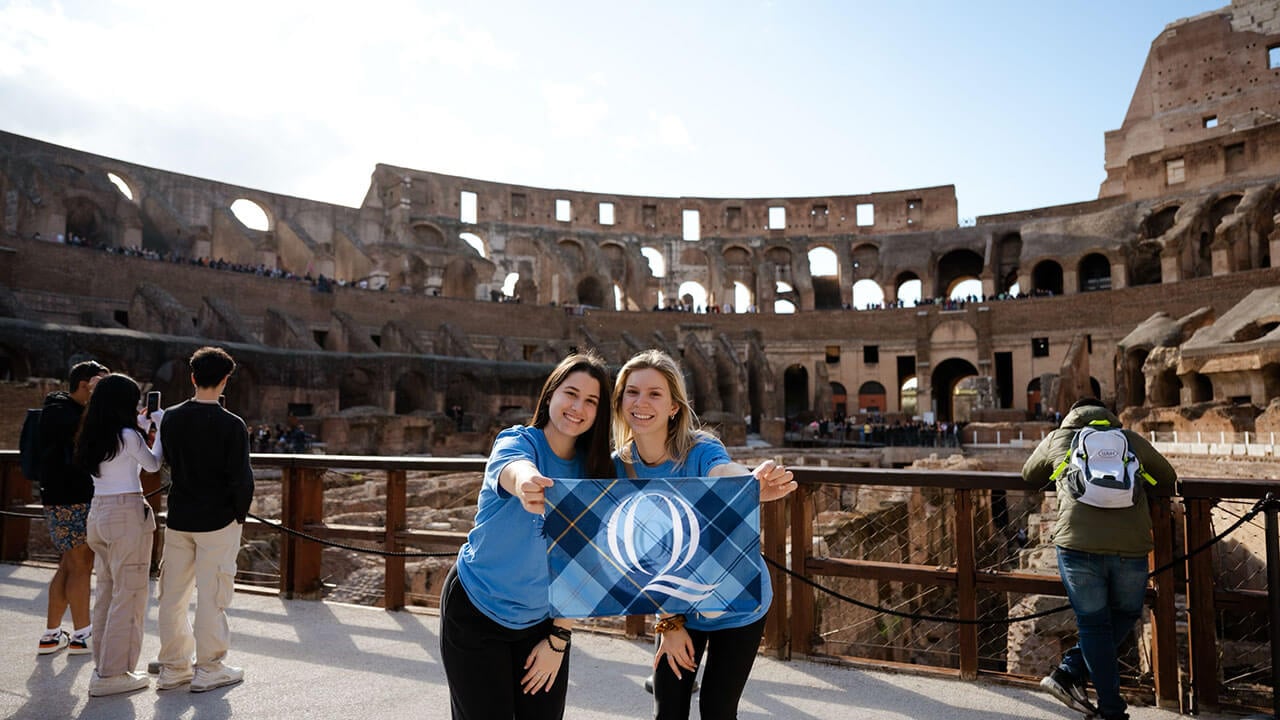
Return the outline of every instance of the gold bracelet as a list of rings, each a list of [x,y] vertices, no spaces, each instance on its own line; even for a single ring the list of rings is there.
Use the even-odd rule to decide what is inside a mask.
[[[671,616],[659,619],[654,626],[654,631],[658,633],[664,633],[668,631],[685,628],[685,616],[681,614],[677,614]]]

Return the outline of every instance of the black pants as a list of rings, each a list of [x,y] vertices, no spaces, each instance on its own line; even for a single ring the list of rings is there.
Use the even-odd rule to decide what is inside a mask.
[[[705,654],[706,664],[702,677],[699,705],[701,720],[733,720],[737,718],[738,704],[757,654],[765,626],[765,617],[744,627],[711,631],[688,630],[695,649],[695,664],[701,665]],[[689,718],[693,685],[696,672],[682,671],[678,680],[664,657],[656,669],[654,679],[655,717],[659,720],[685,720]]]
[[[514,630],[495,622],[483,614],[471,601],[457,576],[456,569],[451,569],[445,581],[441,599],[441,656],[449,687],[453,720],[560,720],[564,714],[569,668],[569,651],[565,653],[558,675],[549,691],[525,695],[519,683],[526,672],[524,664],[533,648],[549,634],[552,624],[550,619],[526,629]]]

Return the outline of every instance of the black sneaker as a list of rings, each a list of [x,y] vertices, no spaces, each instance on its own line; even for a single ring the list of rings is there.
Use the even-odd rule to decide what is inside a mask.
[[[1072,677],[1060,668],[1054,668],[1050,674],[1041,680],[1039,685],[1071,709],[1093,715],[1099,714],[1097,708],[1089,701],[1086,689]]]

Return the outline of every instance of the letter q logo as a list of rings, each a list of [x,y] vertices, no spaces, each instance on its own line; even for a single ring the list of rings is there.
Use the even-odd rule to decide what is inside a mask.
[[[693,582],[678,575],[693,561],[698,549],[702,530],[695,511],[687,501],[678,495],[654,492],[637,492],[623,500],[609,517],[605,529],[609,551],[612,558],[626,573],[649,577],[642,591],[664,594],[690,602],[696,602],[711,596],[718,584],[709,585]]]

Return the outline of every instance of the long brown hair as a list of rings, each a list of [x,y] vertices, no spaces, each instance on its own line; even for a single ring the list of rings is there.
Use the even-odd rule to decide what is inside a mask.
[[[614,446],[623,462],[630,464],[635,462],[631,451],[634,435],[621,411],[621,397],[631,372],[650,368],[660,373],[666,381],[671,399],[677,410],[675,417],[668,420],[666,442],[666,450],[677,466],[682,466],[692,448],[702,439],[715,437],[703,430],[688,398],[688,394],[681,369],[674,359],[662,351],[651,349],[636,354],[620,370],[614,391],[613,406],[615,415],[613,426]]]
[[[583,462],[588,478],[611,478],[616,476],[610,454],[611,399],[613,392],[613,385],[603,358],[591,351],[572,353],[559,363],[546,380],[539,395],[535,412],[528,425],[543,430],[550,421],[549,405],[554,392],[575,372],[584,372],[597,380],[600,387],[600,397],[593,426],[574,440],[575,452],[583,454]]]

